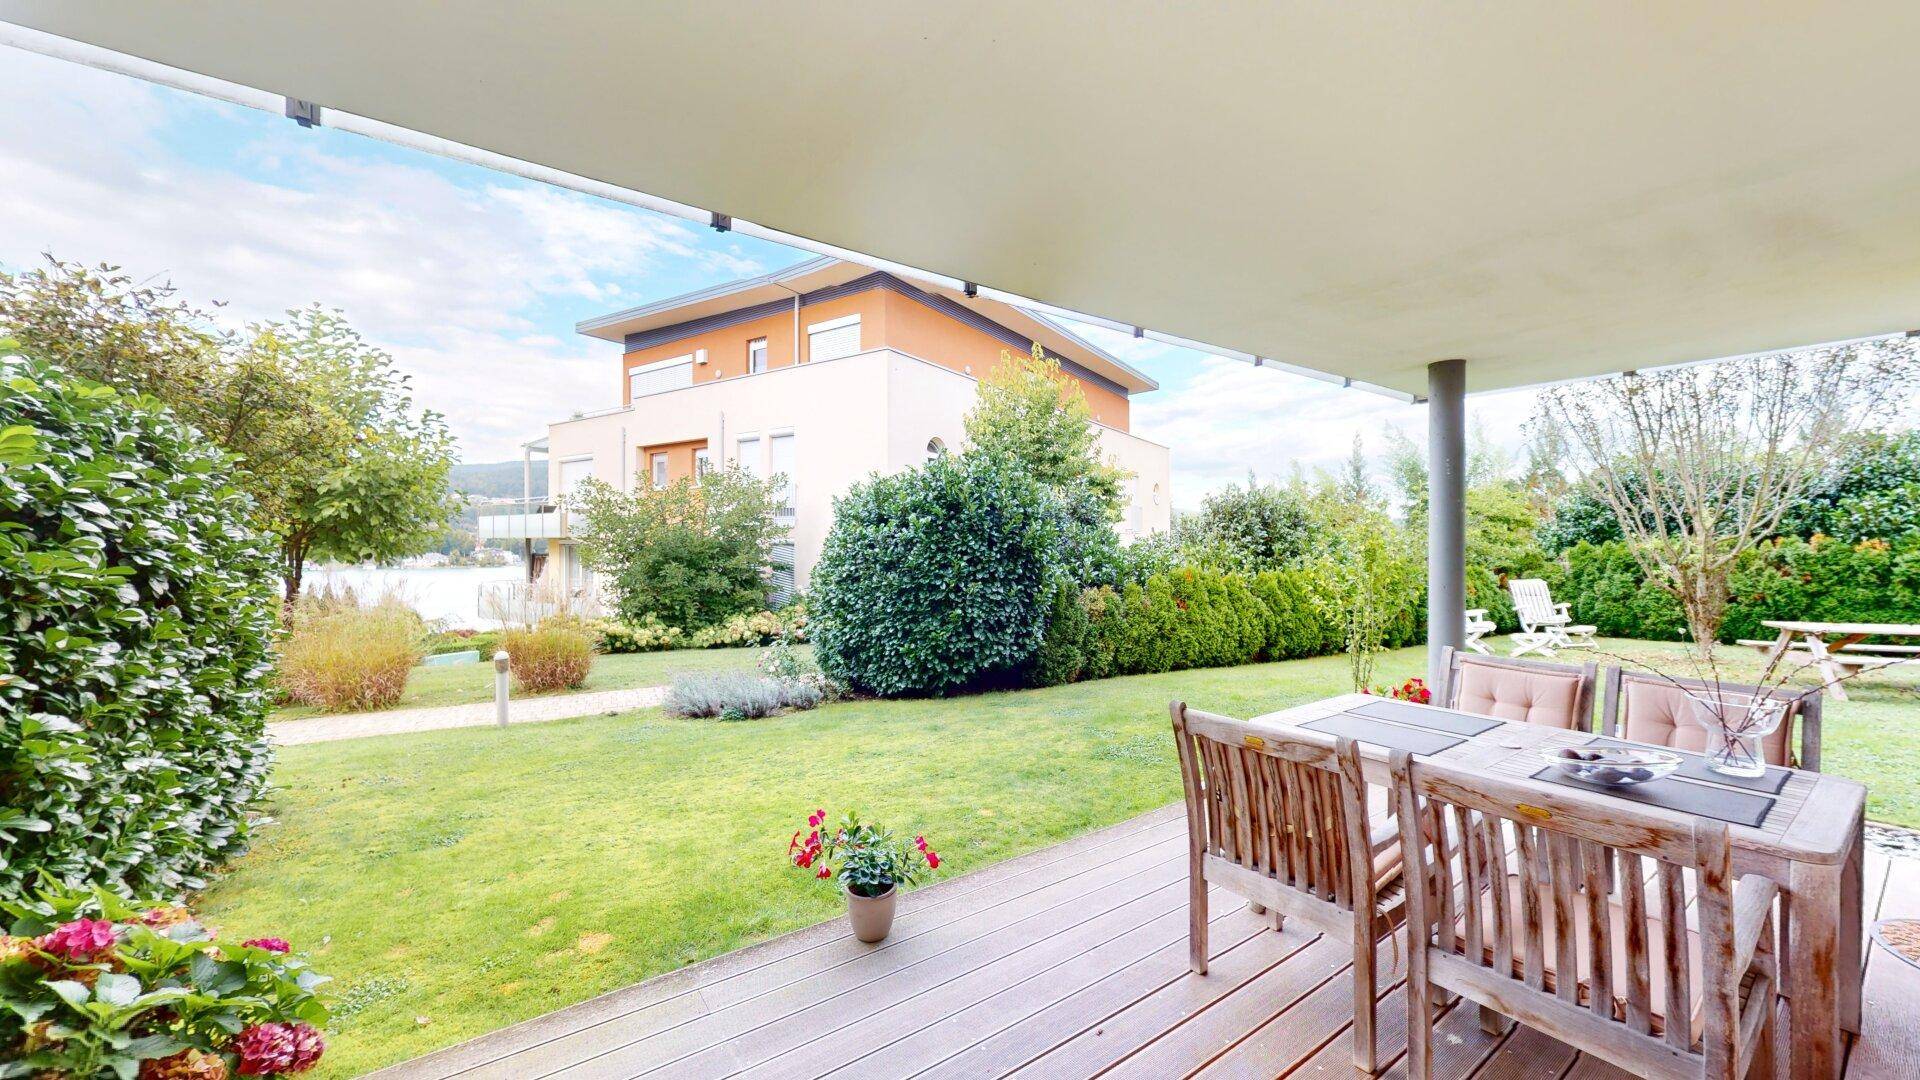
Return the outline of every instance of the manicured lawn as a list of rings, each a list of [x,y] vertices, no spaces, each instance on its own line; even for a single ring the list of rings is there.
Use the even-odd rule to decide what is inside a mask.
[[[786,840],[811,808],[858,809],[900,829],[928,834],[946,859],[942,875],[963,873],[1174,801],[1180,793],[1164,705],[1176,695],[1212,710],[1247,716],[1346,690],[1343,656],[1279,664],[1142,676],[1053,689],[931,701],[841,703],[808,713],[738,724],[675,720],[652,711],[502,729],[470,729],[292,747],[281,751],[272,824],[202,905],[223,934],[288,936],[337,979],[339,1026],[319,1076],[352,1076],[840,913],[838,897],[785,864]],[[1920,823],[1920,701],[1862,684],[1856,702],[1833,707],[1826,749],[1831,768],[1874,785],[1874,816]],[[1424,665],[1423,650],[1408,648],[1382,658],[1377,682],[1399,681]],[[1609,651],[1656,656],[1670,646],[1610,641]]]
[[[660,652],[597,656],[587,683],[573,693],[665,685],[678,673],[755,669],[761,650],[757,648],[676,649]],[[416,667],[410,676],[403,696],[395,708],[426,707],[491,701],[493,696],[493,668],[489,661],[475,663]],[[276,710],[273,721],[325,715],[321,710],[300,705]]]

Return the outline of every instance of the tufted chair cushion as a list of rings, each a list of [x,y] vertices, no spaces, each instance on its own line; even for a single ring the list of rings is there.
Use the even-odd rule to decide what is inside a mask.
[[[1679,688],[1659,682],[1628,677],[1622,680],[1620,738],[1691,751],[1705,750],[1706,732],[1693,718],[1688,694]],[[1762,740],[1762,752],[1767,764],[1790,765],[1789,738],[1798,705],[1792,707],[1777,729]]]
[[[1586,729],[1589,718],[1577,714],[1583,680],[1579,674],[1529,670],[1462,659],[1458,675],[1459,688],[1455,707],[1464,711],[1508,721],[1519,721],[1553,727]]]

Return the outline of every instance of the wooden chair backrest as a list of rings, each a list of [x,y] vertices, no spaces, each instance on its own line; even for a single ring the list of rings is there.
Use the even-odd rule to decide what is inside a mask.
[[[1557,619],[1558,613],[1552,601],[1547,583],[1542,579],[1516,579],[1509,579],[1508,588],[1515,604],[1517,614],[1521,621],[1530,625],[1536,625]]]
[[[1790,702],[1779,728],[1761,741],[1767,763],[1819,772],[1821,760],[1822,692],[1817,689],[1808,692],[1790,688],[1770,688],[1765,696]],[[1630,731],[1632,718],[1630,707],[1636,685],[1656,687],[1663,690],[1716,690],[1722,693],[1745,696],[1761,691],[1757,685],[1723,683],[1716,685],[1702,680],[1670,678],[1610,666],[1606,673],[1601,732],[1609,737],[1649,741],[1642,732]],[[1665,739],[1666,744],[1698,750],[1706,738],[1702,732],[1697,740]],[[1800,742],[1795,752],[1792,730],[1798,725]],[[1686,722],[1691,718],[1677,717],[1676,724]]]
[[[1447,646],[1442,651],[1442,680],[1438,690],[1438,702],[1449,708],[1462,708],[1463,668],[1545,674],[1559,679],[1570,677],[1577,680],[1577,687],[1566,709],[1568,721],[1559,723],[1515,715],[1505,715],[1497,718],[1534,722],[1584,731],[1592,730],[1595,692],[1599,679],[1599,665],[1593,662],[1576,665],[1526,659],[1477,655]]]
[[[1734,946],[1731,855],[1727,825],[1533,781],[1494,777],[1394,751],[1390,765],[1408,881],[1431,881],[1431,889],[1408,889],[1410,949],[1426,949],[1427,966],[1441,963],[1455,982],[1469,981],[1515,1010],[1531,998],[1555,1018],[1558,1034],[1668,1062],[1682,1054],[1700,1061],[1705,1075],[1722,1075],[1721,1065],[1737,1057],[1740,973],[1733,971]],[[1701,971],[1690,974],[1686,874],[1694,872]],[[1591,957],[1587,1001],[1581,1001],[1578,955]],[[1665,978],[1661,1001],[1652,997],[1652,969],[1658,963]],[[1697,1009],[1705,1028],[1699,1051],[1694,1046],[1693,1021]],[[1553,927],[1553,957],[1547,957],[1545,927]],[[1618,941],[1610,903],[1621,906]],[[1520,875],[1520,887],[1509,893],[1508,875]]]
[[[1241,870],[1341,910],[1372,915],[1374,899],[1372,864],[1366,819],[1366,791],[1357,749],[1351,741],[1304,730],[1262,727],[1174,703],[1172,714],[1191,828],[1201,830],[1206,854],[1238,869],[1220,880],[1230,888]]]

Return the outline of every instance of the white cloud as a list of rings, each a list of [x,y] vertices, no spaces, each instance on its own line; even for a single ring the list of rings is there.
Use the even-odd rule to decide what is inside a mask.
[[[1205,494],[1227,484],[1244,482],[1250,470],[1262,480],[1286,480],[1296,467],[1308,473],[1339,467],[1349,456],[1356,433],[1361,437],[1366,455],[1376,463],[1387,443],[1389,429],[1396,428],[1417,444],[1425,445],[1426,408],[1218,357],[1187,352],[1195,371],[1179,390],[1151,393],[1135,400],[1132,411],[1134,432],[1172,448],[1174,504],[1183,509],[1195,508]],[[1469,398],[1469,422],[1495,444],[1516,452],[1523,442],[1522,427],[1532,412],[1532,393],[1519,391]]]
[[[47,250],[71,261],[117,263],[138,276],[171,279],[194,302],[222,301],[235,321],[270,317],[315,300],[340,308],[369,339],[393,352],[414,379],[418,401],[447,413],[469,459],[503,458],[552,419],[613,402],[616,348],[570,334],[571,318],[615,304],[623,291],[612,278],[646,272],[668,260],[733,276],[761,269],[736,249],[708,251],[684,224],[565,191],[502,179],[465,187],[435,168],[334,151],[347,136],[286,130],[241,148],[249,175],[193,160],[167,140],[186,105],[138,81],[9,51],[0,91],[0,262],[25,267]]]

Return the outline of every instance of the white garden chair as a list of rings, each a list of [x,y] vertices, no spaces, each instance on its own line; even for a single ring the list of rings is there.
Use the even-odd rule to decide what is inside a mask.
[[[1515,646],[1511,655],[1517,657],[1533,651],[1550,658],[1559,648],[1592,648],[1596,626],[1573,624],[1568,603],[1553,603],[1547,584],[1542,579],[1511,579],[1508,584],[1522,630],[1511,636]]]
[[[1491,649],[1482,639],[1497,628],[1496,623],[1487,617],[1487,609],[1468,609],[1465,613],[1465,629],[1464,647],[1483,655],[1492,655]]]

